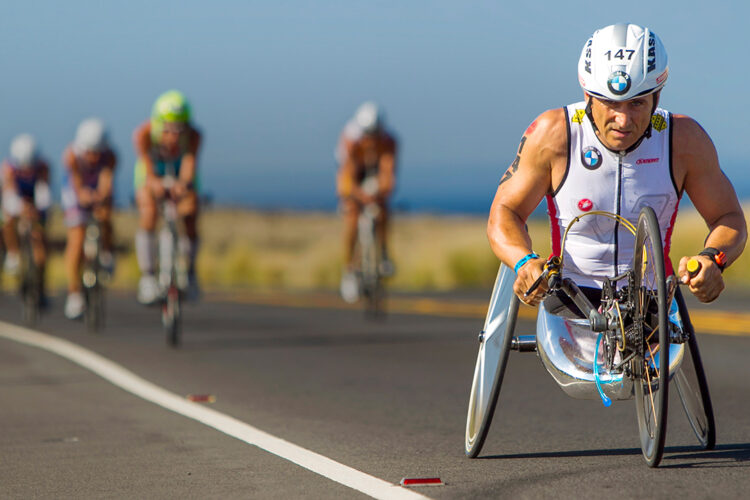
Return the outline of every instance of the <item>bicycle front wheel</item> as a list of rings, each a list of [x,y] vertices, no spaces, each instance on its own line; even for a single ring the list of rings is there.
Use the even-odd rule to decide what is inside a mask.
[[[173,285],[168,288],[162,307],[162,321],[166,336],[167,344],[172,347],[176,347],[180,344],[181,322],[181,314],[180,293],[177,287]]]
[[[516,274],[505,265],[501,265],[494,288],[484,328],[480,338],[480,346],[471,388],[465,435],[465,453],[470,458],[476,458],[480,452],[487,436],[497,403],[507,363],[519,305],[519,301],[513,292],[513,284]]]
[[[635,323],[638,333],[637,354],[631,363],[634,380],[635,401],[642,451],[645,459],[650,467],[657,467],[662,457],[666,433],[668,398],[669,366],[669,333],[667,319],[668,312],[663,247],[657,218],[652,208],[644,207],[640,213],[637,226],[633,268],[635,280]]]

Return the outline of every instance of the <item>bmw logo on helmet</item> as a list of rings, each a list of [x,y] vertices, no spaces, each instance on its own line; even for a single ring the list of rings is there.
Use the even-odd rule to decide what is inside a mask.
[[[619,96],[626,94],[630,90],[631,84],[631,80],[630,76],[626,73],[622,71],[614,71],[610,76],[607,81],[607,85],[610,91],[614,94]]]
[[[590,170],[594,170],[600,167],[602,163],[602,156],[599,150],[594,147],[587,147],[582,151],[581,158],[582,162],[585,168]]]

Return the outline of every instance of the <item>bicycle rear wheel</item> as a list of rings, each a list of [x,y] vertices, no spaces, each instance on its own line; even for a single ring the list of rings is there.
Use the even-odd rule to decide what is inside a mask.
[[[23,303],[23,307],[22,314],[24,323],[29,326],[35,326],[39,320],[40,310],[41,288],[41,278],[39,270],[34,260],[33,251],[29,235],[24,235],[22,241],[23,241],[21,274],[21,295]]]
[[[470,458],[476,458],[480,452],[487,436],[497,403],[503,379],[517,316],[519,301],[513,292],[513,284],[516,276],[513,270],[501,264],[495,283],[485,324],[480,339],[480,346],[472,382],[465,434],[465,453]]]
[[[662,457],[666,433],[668,398],[669,366],[669,333],[667,319],[668,312],[662,241],[657,218],[652,208],[644,206],[639,216],[635,238],[636,240],[633,265],[636,291],[635,296],[635,321],[639,330],[639,352],[630,364],[635,378],[634,387],[636,408],[642,452],[646,461],[650,467],[657,467]]]
[[[681,293],[678,288],[676,298],[683,324],[689,335],[686,347],[687,351],[680,369],[675,375],[674,381],[682,404],[690,424],[701,447],[705,450],[713,449],[715,445],[715,422],[710,395],[694,329],[688,315],[688,311]]]

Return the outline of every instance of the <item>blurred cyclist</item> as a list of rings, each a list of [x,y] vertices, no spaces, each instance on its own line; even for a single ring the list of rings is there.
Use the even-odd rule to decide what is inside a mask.
[[[42,284],[44,284],[44,272],[46,260],[46,249],[43,225],[46,218],[46,211],[52,202],[49,187],[49,168],[47,162],[41,157],[35,140],[30,134],[20,134],[13,139],[10,146],[10,156],[2,164],[3,187],[2,192],[2,206],[5,223],[3,229],[7,252],[5,260],[5,271],[11,274],[18,274],[20,267],[19,242],[17,228],[18,217],[23,213],[31,220],[39,223],[32,226],[31,235],[34,261],[42,273]],[[46,301],[43,294],[42,305]]]
[[[191,125],[191,108],[185,96],[179,91],[171,90],[159,96],[153,106],[151,117],[134,131],[135,149],[138,157],[135,169],[136,200],[139,212],[139,228],[135,238],[136,253],[141,273],[137,297],[142,304],[151,304],[158,300],[161,294],[159,284],[154,274],[155,264],[155,230],[158,214],[158,202],[168,196],[177,201],[178,212],[183,221],[186,234],[179,243],[189,260],[187,296],[195,299],[199,293],[195,273],[195,258],[197,251],[197,232],[198,198],[196,190],[197,156],[201,141],[201,133]],[[175,183],[167,189],[162,182],[166,172],[172,172],[177,178]]]
[[[103,268],[111,273],[114,266],[112,251],[112,228],[111,221],[114,168],[116,164],[116,156],[109,144],[107,129],[99,118],[90,118],[80,122],[73,143],[66,148],[63,155],[63,163],[65,167],[62,191],[62,199],[65,223],[67,227],[67,243],[65,253],[65,265],[68,284],[68,294],[64,311],[66,317],[73,320],[81,317],[85,308],[85,300],[81,291],[80,269],[85,235],[85,226],[92,217],[100,222],[102,247],[100,262]]]
[[[385,276],[393,275],[394,267],[388,256],[387,248],[388,201],[394,189],[395,183],[397,140],[385,129],[382,112],[374,102],[365,102],[357,110],[354,116],[346,125],[341,134],[336,152],[336,158],[340,165],[337,176],[337,191],[340,198],[344,219],[344,258],[346,267],[341,282],[341,295],[346,302],[356,302],[359,297],[359,284],[355,273],[354,250],[357,237],[357,222],[362,208],[369,203],[376,203],[380,208],[377,223],[377,235],[382,247],[382,259],[380,272]]]

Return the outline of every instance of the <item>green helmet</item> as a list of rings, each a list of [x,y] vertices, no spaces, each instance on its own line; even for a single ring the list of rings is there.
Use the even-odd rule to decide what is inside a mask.
[[[160,95],[156,100],[152,108],[151,123],[152,134],[157,138],[161,135],[161,132],[165,123],[189,123],[191,116],[191,108],[185,96],[180,91],[174,90],[170,90]]]
[[[171,90],[164,93],[158,97],[153,106],[152,113],[152,119],[170,123],[186,123],[190,121],[191,113],[190,106],[185,96],[180,92],[176,90]]]

